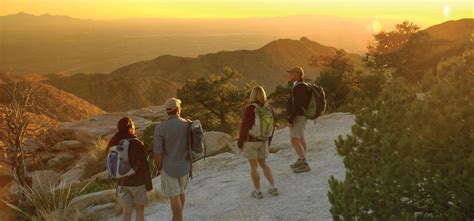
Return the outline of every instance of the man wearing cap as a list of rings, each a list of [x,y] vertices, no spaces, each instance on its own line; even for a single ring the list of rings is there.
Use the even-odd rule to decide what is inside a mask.
[[[158,171],[160,171],[161,177],[161,187],[164,194],[170,198],[171,207],[174,221],[179,221],[183,220],[183,210],[185,202],[185,193],[189,180],[189,175],[191,167],[191,164],[187,158],[189,154],[188,143],[187,137],[189,124],[188,121],[180,117],[181,111],[181,100],[172,97],[165,102],[165,108],[169,118],[155,127],[154,140],[154,157]]]
[[[309,105],[310,97],[309,91],[307,86],[304,82],[304,70],[300,67],[295,67],[290,70],[288,70],[290,81],[293,82],[293,86],[289,96],[287,108],[288,118],[288,125],[290,129],[290,136],[292,145],[294,149],[298,156],[298,160],[290,166],[295,173],[307,172],[311,170],[306,160],[306,150],[307,148],[304,136],[305,128],[307,121],[305,115],[305,111]]]

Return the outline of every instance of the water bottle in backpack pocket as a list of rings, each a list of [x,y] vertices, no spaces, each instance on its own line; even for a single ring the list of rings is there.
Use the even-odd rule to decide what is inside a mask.
[[[109,173],[113,178],[118,179],[126,177],[132,175],[136,173],[136,169],[132,168],[131,163],[130,165],[128,153],[130,143],[133,139],[126,139],[120,140],[118,144],[114,146],[110,147],[110,148],[107,154],[106,161],[106,168]]]

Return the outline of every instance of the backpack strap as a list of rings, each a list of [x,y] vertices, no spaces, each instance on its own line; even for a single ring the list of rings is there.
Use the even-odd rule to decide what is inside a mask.
[[[253,102],[249,105],[255,106],[254,107],[254,114],[256,115],[256,108],[260,106],[259,105]],[[247,137],[246,141],[249,142],[250,138],[250,132],[249,132],[252,128],[249,128],[249,130],[247,133]],[[256,116],[254,116],[254,120],[256,117]],[[254,124],[255,126],[255,121]],[[253,125],[251,126],[253,127]]]
[[[187,145],[188,151],[189,153],[188,158],[190,162],[190,169],[189,176],[191,180],[193,178],[192,167],[193,160],[192,157],[192,151],[193,137],[192,128],[192,121],[188,119],[186,119],[187,123],[188,123],[187,130]]]

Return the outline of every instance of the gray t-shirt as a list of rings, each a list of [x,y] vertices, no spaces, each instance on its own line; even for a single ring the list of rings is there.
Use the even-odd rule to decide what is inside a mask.
[[[189,123],[183,118],[176,116],[170,116],[167,120],[156,126],[154,136],[154,153],[158,154],[162,154],[162,167],[169,176],[174,177],[180,177],[188,174],[190,170],[190,163],[187,158],[189,153],[187,136]]]

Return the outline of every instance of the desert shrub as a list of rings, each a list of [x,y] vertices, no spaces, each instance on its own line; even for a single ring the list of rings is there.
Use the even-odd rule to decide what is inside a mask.
[[[89,153],[90,157],[86,163],[84,169],[84,173],[83,177],[89,177],[94,175],[105,170],[106,169],[105,164],[105,160],[107,152],[106,152],[108,141],[104,139],[100,139],[96,141]]]

